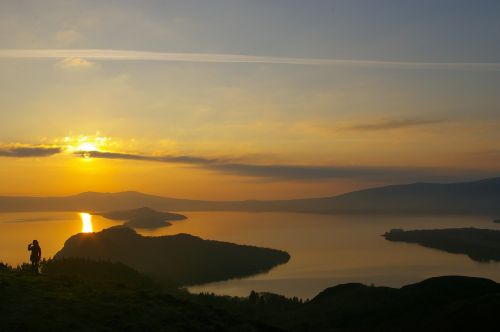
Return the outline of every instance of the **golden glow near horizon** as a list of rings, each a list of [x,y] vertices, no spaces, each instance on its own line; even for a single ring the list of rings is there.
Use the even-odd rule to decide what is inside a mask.
[[[64,150],[69,153],[76,153],[80,154],[83,159],[87,160],[91,159],[91,153],[94,152],[101,151],[107,147],[111,145],[111,138],[107,137],[100,136],[97,132],[95,135],[91,136],[82,135],[78,136],[67,136],[63,138],[53,140],[54,144],[60,144],[64,146]]]
[[[59,144],[65,147],[65,150],[69,152],[86,152],[99,151],[111,145],[111,137],[104,137],[97,133],[96,135],[90,136],[83,135],[77,136],[67,136],[63,138],[59,138],[52,141],[55,144]]]
[[[82,222],[82,233],[92,233],[93,231],[92,218],[91,214],[87,213],[81,213],[78,215],[80,215]]]

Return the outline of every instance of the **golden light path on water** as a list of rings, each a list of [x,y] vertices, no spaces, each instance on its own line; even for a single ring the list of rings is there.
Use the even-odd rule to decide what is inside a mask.
[[[91,214],[87,213],[80,213],[80,215],[82,222],[82,233],[92,233],[93,231],[92,218]]]

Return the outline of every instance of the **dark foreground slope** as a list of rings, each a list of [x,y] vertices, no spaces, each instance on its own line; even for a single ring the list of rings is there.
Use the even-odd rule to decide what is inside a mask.
[[[139,271],[152,276],[156,279],[180,285],[185,285],[223,280],[251,275],[267,271],[277,265],[285,263],[291,258],[288,253],[279,250],[234,244],[225,242],[206,240],[187,234],[180,234],[171,236],[151,237],[143,237],[130,228],[119,226],[106,229],[99,233],[77,234],[68,239],[62,249],[55,255],[55,259],[71,257],[81,257],[102,260],[119,261]]]
[[[18,197],[0,196],[0,212],[39,211],[101,211],[120,210],[148,206],[157,210],[180,211],[213,211],[217,210],[238,211],[272,211],[295,212],[334,213],[425,214],[482,214],[497,217],[500,213],[500,178],[492,178],[479,181],[455,183],[418,183],[387,186],[357,191],[333,197],[287,200],[261,201],[257,200],[245,201],[209,201],[178,199],[149,195],[136,192],[104,193],[89,192],[67,197]]]
[[[277,331],[261,323],[250,321],[216,309],[184,300],[162,292],[143,276],[125,266],[79,261],[71,261],[54,264],[39,277],[22,271],[0,270],[0,331],[8,332],[13,331],[27,332],[32,331],[187,331]]]
[[[123,265],[77,259],[66,259],[50,261],[44,268],[42,276],[33,276],[28,272],[0,269],[0,331],[292,331],[336,331],[340,332],[379,331],[497,331],[497,316],[500,305],[500,285],[488,279],[452,276],[433,278],[397,289],[393,288],[367,286],[360,284],[343,284],[326,289],[311,300],[304,302],[273,294],[252,292],[249,297],[242,298],[217,296],[205,294],[195,295],[176,290],[164,291],[141,274]]]
[[[416,243],[423,246],[441,250],[452,253],[465,254],[475,261],[483,262],[496,261],[500,261],[500,231],[496,230],[471,228],[454,228],[450,229],[414,230],[405,231],[401,230],[393,230],[384,234],[385,238],[390,241]]]

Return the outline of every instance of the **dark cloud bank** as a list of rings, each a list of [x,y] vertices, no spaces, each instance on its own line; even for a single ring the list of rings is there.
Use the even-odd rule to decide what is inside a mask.
[[[400,167],[362,166],[326,166],[304,165],[270,164],[257,164],[237,162],[229,159],[215,158],[207,158],[202,156],[182,155],[178,156],[170,155],[157,156],[114,152],[88,151],[78,151],[73,154],[79,157],[109,159],[130,160],[190,165],[194,167],[224,174],[249,177],[270,181],[290,180],[295,181],[317,181],[335,179],[375,180],[384,181],[453,181],[465,178],[489,176],[483,172],[472,170],[461,170],[453,172],[447,169],[437,168]],[[33,157],[49,157],[63,152],[63,147],[23,146],[0,148],[0,157],[26,158]]]
[[[443,119],[393,119],[391,120],[385,120],[377,122],[371,123],[363,123],[351,126],[347,129],[353,130],[368,131],[389,130],[406,128],[413,127],[418,127],[431,125],[444,122],[446,121]]]
[[[25,158],[34,157],[46,157],[61,153],[63,148],[57,147],[40,147],[34,146],[32,147],[16,147],[0,148],[0,156],[5,157]]]
[[[317,180],[338,179],[389,180],[455,180],[470,176],[478,176],[485,175],[475,171],[463,171],[454,173],[447,169],[429,168],[362,166],[326,166],[292,165],[275,164],[265,165],[229,162],[221,159],[213,159],[196,156],[157,156],[93,151],[91,152],[76,152],[79,156],[84,157],[110,159],[135,160],[168,163],[180,163],[225,174],[243,176],[273,180]]]

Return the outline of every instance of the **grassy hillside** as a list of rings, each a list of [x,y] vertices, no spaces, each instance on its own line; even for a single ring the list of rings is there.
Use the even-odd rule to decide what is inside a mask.
[[[296,310],[278,315],[273,322],[290,331],[487,331],[489,327],[497,325],[497,310],[500,306],[500,285],[488,279],[453,276],[447,276],[428,279],[416,284],[409,285],[398,289],[383,287],[372,287],[359,284],[350,284],[340,285],[324,290],[313,299]]]
[[[453,276],[433,278],[397,289],[353,284],[338,285],[325,290],[309,301],[290,299],[274,294],[253,292],[247,297],[216,296],[209,294],[194,295],[180,289],[163,289],[141,274],[119,263],[95,262],[82,259],[65,259],[50,262],[44,265],[42,276],[33,276],[29,272],[13,270],[0,266],[0,331],[232,331],[329,331],[348,332],[373,331],[484,331],[497,324],[497,312],[500,305],[500,285],[488,279]]]
[[[44,274],[35,277],[28,272],[4,268],[0,270],[0,331],[277,331],[261,323],[249,321],[223,311],[177,298],[162,291],[149,280],[135,271],[121,264],[99,263],[82,260],[66,260],[58,262],[52,262],[44,268]]]

